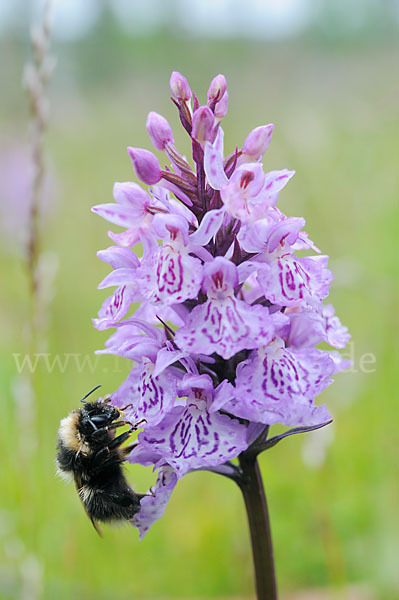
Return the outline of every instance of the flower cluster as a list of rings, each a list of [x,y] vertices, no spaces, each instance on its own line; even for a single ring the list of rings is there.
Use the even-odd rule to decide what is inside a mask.
[[[261,161],[271,141],[273,124],[252,129],[241,147],[225,156],[222,123],[227,111],[228,97],[225,77],[219,74],[210,84],[205,105],[200,106],[185,77],[174,71],[169,82],[173,100],[192,145],[192,165],[176,149],[172,130],[165,117],[150,111],[145,127],[155,148],[164,152],[169,162],[163,170],[156,156],[146,149],[128,148],[137,178],[149,187],[147,191],[134,182],[115,183],[113,203],[94,206],[93,211],[125,231],[108,234],[115,244],[97,254],[114,269],[98,286],[117,288],[104,303],[94,323],[98,329],[117,328],[102,351],[132,359],[134,367],[111,400],[118,407],[128,406],[126,414],[131,423],[140,422],[142,430],[128,460],[158,469],[158,479],[152,494],[142,500],[141,509],[134,521],[142,536],[163,513],[176,481],[191,470],[217,467],[238,456],[253,442],[255,433],[274,423],[297,426],[321,424],[331,418],[325,406],[315,406],[314,399],[331,381],[331,376],[343,366],[338,353],[315,348],[322,340],[336,348],[344,348],[349,336],[330,305],[323,305],[333,278],[327,267],[328,256],[322,255],[303,230],[305,219],[285,216],[276,206],[280,192],[295,173],[286,169],[265,172]],[[143,246],[141,259],[132,250],[138,242]]]

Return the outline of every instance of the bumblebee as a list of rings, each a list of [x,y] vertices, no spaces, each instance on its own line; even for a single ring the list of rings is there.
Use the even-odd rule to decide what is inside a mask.
[[[130,436],[131,432],[138,427],[124,420],[122,410],[109,404],[110,399],[102,399],[92,402],[85,400],[88,396],[101,386],[97,386],[82,398],[83,407],[73,411],[61,421],[58,433],[57,458],[58,473],[65,479],[74,481],[86,512],[97,532],[103,535],[96,521],[107,522],[130,521],[140,509],[140,501],[144,496],[133,491],[127,482],[123,472],[122,465],[133,446],[120,447]],[[129,431],[116,436],[116,429],[129,424]]]

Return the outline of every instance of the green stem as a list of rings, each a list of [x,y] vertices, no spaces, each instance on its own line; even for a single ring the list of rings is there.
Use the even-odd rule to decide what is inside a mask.
[[[265,494],[261,475],[256,456],[242,453],[239,458],[242,475],[236,480],[242,492],[246,507],[250,531],[254,564],[257,600],[277,600],[277,592],[270,524]]]

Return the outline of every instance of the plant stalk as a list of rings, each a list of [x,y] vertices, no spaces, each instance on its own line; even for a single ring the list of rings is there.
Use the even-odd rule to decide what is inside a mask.
[[[258,600],[277,600],[277,591],[270,524],[265,493],[262,478],[256,456],[246,455],[244,451],[239,457],[242,476],[236,480],[242,492],[245,503],[249,525],[252,547],[255,575],[256,591]]]

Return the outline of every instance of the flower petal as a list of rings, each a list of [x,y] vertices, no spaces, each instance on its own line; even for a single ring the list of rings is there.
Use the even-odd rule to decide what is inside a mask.
[[[213,412],[222,408],[228,402],[232,400],[235,394],[235,390],[232,384],[226,380],[223,380],[215,390],[215,396],[210,408],[210,412]]]
[[[106,348],[96,351],[96,354],[112,354],[130,359],[131,360],[142,361],[143,357],[148,357],[154,360],[159,350],[159,344],[154,340],[145,336],[141,335],[136,332],[126,335],[127,326],[119,329],[106,341]],[[131,327],[128,331],[134,331],[135,327]],[[114,325],[118,325],[121,323],[117,323]]]
[[[123,247],[130,248],[140,241],[140,237],[141,229],[132,228],[120,233],[115,233],[108,230],[108,235],[112,240],[115,243],[119,246]]]
[[[332,279],[332,273],[325,268],[323,262],[318,262],[319,257],[306,257],[300,258],[288,253],[281,256],[272,257],[269,263],[264,266],[260,262],[257,279],[267,299],[273,303],[283,306],[294,306],[312,299],[321,300],[328,295],[329,285]]]
[[[292,246],[297,241],[300,230],[304,227],[305,221],[303,218],[289,217],[272,226],[268,234],[266,249],[269,253],[273,252],[278,246],[283,245]]]
[[[273,123],[266,125],[257,127],[250,132],[245,140],[242,150],[242,157],[240,157],[240,163],[249,162],[252,160],[257,161],[263,156],[270,144],[274,127]]]
[[[218,465],[236,456],[247,447],[246,434],[246,427],[234,419],[216,412],[210,413],[206,410],[199,410],[190,406],[184,407],[178,406],[168,413],[164,420],[156,427],[146,428],[138,437],[140,444],[160,454],[163,460],[172,466],[180,478],[191,469],[201,468]]]
[[[351,337],[348,331],[348,328],[342,325],[339,319],[335,314],[334,307],[331,305],[327,305],[323,307],[322,315],[323,315],[325,326],[325,339],[330,345],[340,349],[345,348],[346,345]]]
[[[223,165],[223,156],[220,152],[220,146],[216,147],[212,145],[209,141],[206,141],[204,149],[204,168],[206,176],[210,186],[215,190],[219,190],[228,183],[228,179],[225,173]]]
[[[131,286],[124,285],[117,288],[112,296],[105,300],[98,314],[98,318],[93,319],[93,324],[99,331],[114,326],[126,314],[135,298],[136,293]]]
[[[112,401],[116,406],[121,407],[131,404],[133,405],[124,411],[129,421],[133,423],[138,422],[145,419],[147,426],[157,425],[170,410],[173,406],[177,395],[177,385],[178,381],[172,369],[164,370],[158,377],[153,377],[153,365],[150,361],[146,361],[141,365],[132,369],[128,377],[119,388],[112,396]]]
[[[136,182],[115,182],[113,189],[113,194],[115,201],[119,204],[130,208],[130,210],[136,215],[136,219],[142,217],[145,213],[145,208],[151,203],[151,199],[148,193],[141,188]]]
[[[200,260],[189,255],[186,248],[176,249],[167,244],[159,251],[158,257],[154,256],[143,261],[142,265],[138,270],[140,274],[143,293],[148,300],[155,303],[163,303],[168,305],[182,302],[187,299],[196,298],[201,285],[203,268]]]
[[[286,312],[290,319],[290,323],[289,334],[287,340],[287,346],[298,349],[300,348],[313,346],[321,342],[325,334],[325,329],[322,316],[317,311],[309,310],[304,310],[298,311],[296,307],[290,310],[296,311],[291,313],[289,308]]]
[[[91,210],[111,223],[124,227],[137,226],[137,211],[136,211],[128,206],[112,203],[94,205]]]
[[[108,274],[98,286],[98,289],[103,289],[107,287],[115,286],[136,284],[138,279],[137,270],[136,268],[118,268]]]
[[[279,423],[287,426],[312,425],[328,420],[329,416],[327,409],[323,406],[317,407],[313,405],[313,398],[331,383],[330,377],[335,371],[334,363],[327,352],[322,352],[313,348],[308,348],[301,350],[292,350],[284,347],[282,340],[278,340],[253,355],[250,360],[237,369],[236,388],[236,399],[225,405],[224,409],[239,417],[267,424]]]
[[[295,173],[295,170],[282,169],[268,172],[265,179],[264,190],[268,195],[273,196],[279,192],[288,182],[292,178]]]
[[[206,213],[203,218],[200,225],[196,231],[189,236],[189,243],[198,245],[203,246],[209,243],[209,242],[216,234],[220,228],[223,222],[224,214],[224,209],[219,209],[217,210],[211,210]]]
[[[268,219],[261,219],[254,222],[243,224],[241,227],[237,237],[241,247],[247,252],[252,253],[256,253],[263,252],[266,248],[267,236],[270,229],[270,225]]]
[[[112,246],[108,248],[97,252],[97,256],[102,260],[110,264],[113,269],[126,268],[134,268],[139,266],[140,262],[136,255],[129,249],[117,246]]]
[[[140,540],[147,534],[150,527],[164,515],[165,510],[174,488],[178,480],[176,473],[170,466],[161,466],[158,471],[157,481],[153,490],[150,490],[150,494],[141,499],[140,504],[140,511],[133,517],[132,524],[139,529],[139,538]]]
[[[346,371],[344,370],[350,369],[353,365],[353,361],[349,359],[345,359],[338,351],[330,351],[329,354],[334,363],[335,367],[335,372]]]
[[[186,356],[186,353],[178,350],[174,350],[167,347],[163,347],[158,353],[153,373],[153,377],[157,377],[169,366]]]
[[[243,349],[252,349],[268,343],[272,338],[274,331],[268,309],[261,306],[250,306],[234,297],[229,297],[221,301],[210,300],[194,308],[187,319],[186,325],[178,330],[175,336],[175,342],[181,349],[191,353],[200,353],[210,355],[216,352],[226,360]]]

